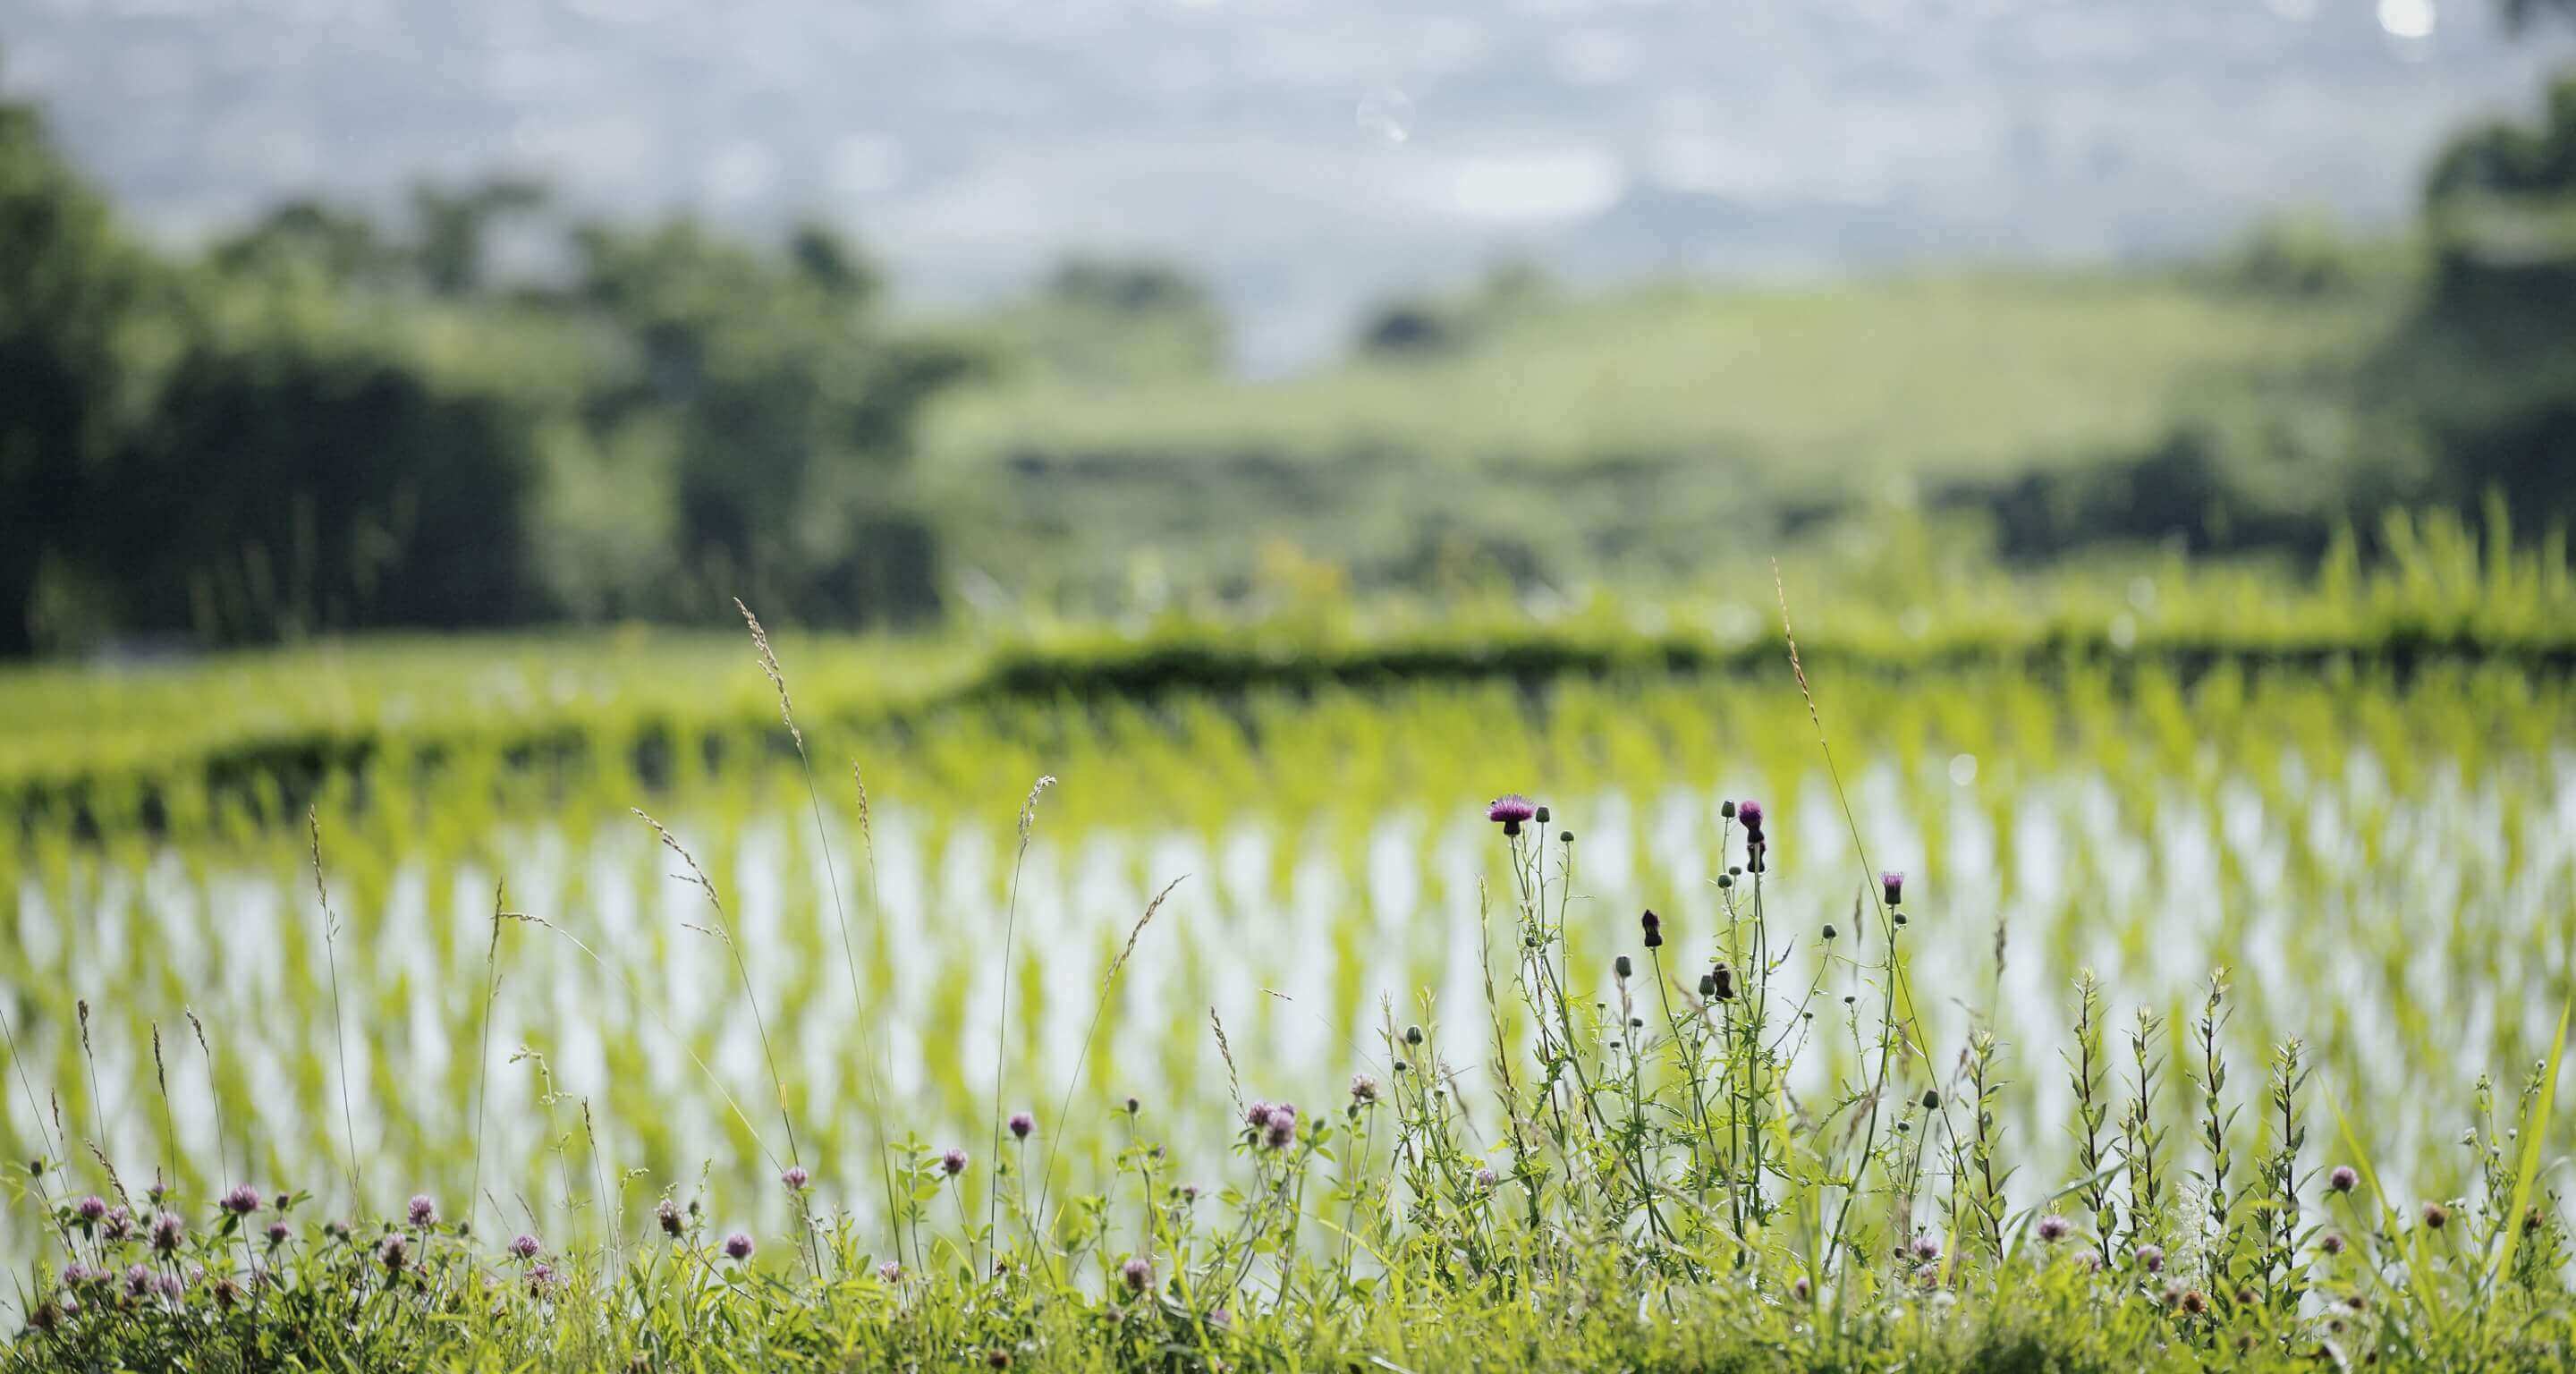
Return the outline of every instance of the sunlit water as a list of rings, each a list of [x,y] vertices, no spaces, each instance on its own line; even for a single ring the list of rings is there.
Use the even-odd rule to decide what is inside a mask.
[[[2491,1072],[2505,1101],[2553,1025],[2576,938],[2576,753],[2562,748],[2469,774],[2435,765],[2401,791],[2367,754],[2323,776],[2294,759],[2267,777],[2225,768],[2141,812],[2099,771],[2022,772],[2010,788],[1948,756],[1861,772],[1849,791],[1869,870],[1822,771],[1770,796],[1777,864],[1761,892],[1775,942],[1787,950],[1777,1005],[1818,988],[1800,1087],[1812,1093],[1875,1031],[1875,997],[1845,962],[1816,973],[1827,921],[1839,956],[1874,963],[1882,933],[1859,897],[1864,871],[1907,869],[1912,988],[1944,1074],[1975,1017],[2006,1041],[2007,1125],[2036,1160],[2066,1161],[2069,979],[2088,965],[2107,983],[2115,1099],[2124,1099],[2130,1010],[2146,1004],[2181,1029],[2215,966],[2234,968],[2231,1096],[2252,1103],[2270,1043],[2296,1033],[2311,1044],[2312,1165],[2342,1152],[2328,1108],[2340,1104],[2402,1191],[2460,1187],[2471,1078]],[[1078,1178],[1120,1098],[1140,1098],[1141,1126],[1216,1183],[1234,1112],[1210,1013],[1222,1018],[1243,1095],[1336,1107],[1352,1072],[1386,1073],[1382,1028],[1431,1020],[1487,1143],[1497,1135],[1482,968],[1491,959],[1508,1003],[1513,901],[1501,837],[1466,798],[1287,825],[1258,813],[1217,829],[1160,826],[1147,799],[1127,824],[1067,832],[1040,807],[1010,916],[1013,827],[887,806],[874,817],[875,899],[851,817],[835,815],[830,858],[858,946],[845,955],[809,812],[768,810],[730,831],[682,806],[665,818],[710,866],[827,1205],[875,1214],[865,1046],[884,1058],[886,1131],[988,1153],[1005,936],[1015,945],[1002,1109],[1034,1108],[1051,1134],[1109,962],[1156,891],[1181,878],[1122,972],[1074,1113]],[[731,956],[703,896],[641,825],[571,828],[550,821],[494,836],[499,871],[395,865],[381,909],[354,913],[337,947],[358,1153],[379,1208],[420,1187],[460,1197],[472,1175],[476,1048],[496,879],[507,877],[507,906],[556,926],[504,925],[490,1038],[484,1189],[517,1224],[521,1197],[552,1231],[591,1225],[560,1210],[627,1166],[656,1170],[625,1192],[631,1225],[657,1189],[714,1166],[718,1215],[783,1225],[784,1203],[689,1043],[781,1161],[787,1152],[758,1030]],[[217,1134],[200,1052],[177,1011],[191,1006],[244,1091],[228,1099],[231,1173],[314,1188],[345,1206],[345,1147],[318,909],[307,873],[160,851],[139,873],[84,855],[61,871],[21,873],[15,978],[92,997],[108,1150],[132,1180],[164,1156],[145,1019],[160,1021],[181,1153],[208,1170]],[[1574,830],[1569,933],[1573,976],[1614,1007],[1613,955],[1637,954],[1640,909],[1665,917],[1667,971],[1687,985],[1705,965],[1724,916],[1717,781],[1555,798],[1552,830]],[[53,1065],[77,1065],[67,1026],[15,1016],[35,1070],[10,1086],[6,1123],[22,1156]],[[588,1101],[606,1157],[551,1161],[545,1141],[575,1129]],[[2184,1045],[2167,1038],[2163,1106],[2185,1110]],[[521,1044],[543,1053],[565,1098],[546,1116]],[[2034,1201],[2068,1176],[2032,1166],[2013,1179],[2017,1202]],[[1631,988],[1650,1027],[1662,1016],[1651,977]]]

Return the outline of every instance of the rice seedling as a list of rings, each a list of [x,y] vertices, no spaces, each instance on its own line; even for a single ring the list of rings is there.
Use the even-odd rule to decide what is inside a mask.
[[[831,730],[874,787],[818,788],[776,653],[745,611],[791,747],[716,727],[663,754],[604,747],[535,772],[503,746],[384,758],[316,783],[301,836],[270,799],[168,779],[151,826],[29,812],[0,858],[0,924],[20,957],[0,981],[14,1303],[10,1354],[30,1367],[1093,1368],[2100,1367],[2536,1367],[2571,1348],[2562,1071],[2576,900],[2576,719],[2560,678],[2510,661],[2268,668],[2138,660],[1819,674],[1799,652],[1785,681],[1653,671],[1521,685],[1260,688],[1157,700],[990,701]],[[206,1070],[170,1079],[156,1023],[185,1009]],[[871,881],[865,909],[844,901],[835,849],[856,829]],[[736,1104],[738,1084],[768,1079],[785,1153]],[[668,920],[672,864],[702,915]]]

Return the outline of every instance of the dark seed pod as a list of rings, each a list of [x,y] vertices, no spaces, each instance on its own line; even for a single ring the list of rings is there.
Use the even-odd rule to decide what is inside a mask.
[[[1829,922],[1822,927],[1821,933],[1823,940],[1830,941],[1835,939],[1837,935],[1836,927]]]
[[[1927,1089],[1921,1099],[1923,1107],[1928,1111],[1940,1110],[1941,1105],[1941,1097],[1937,1089]]]
[[[1733,971],[1728,964],[1721,962],[1712,970],[1713,994],[1718,1000],[1731,1000],[1734,995]]]
[[[1574,834],[1569,830],[1561,831],[1558,837],[1561,843],[1569,845],[1574,841]]]
[[[1633,973],[1633,962],[1630,956],[1622,954],[1616,957],[1614,961],[1614,973],[1620,980],[1625,980],[1631,977]]]
[[[1715,998],[1717,985],[1713,974],[1703,974],[1699,982],[1699,993],[1704,998]]]
[[[1733,874],[1721,874],[1716,880],[1716,884],[1721,890],[1732,888],[1735,880]]]
[[[1722,801],[1720,808],[1720,813],[1723,818],[1732,819],[1737,815],[1737,804],[1731,799]]]
[[[1650,949],[1660,947],[1663,943],[1660,917],[1651,909],[1646,909],[1641,916],[1644,946]]]
[[[1551,821],[1551,812],[1548,806],[1541,804],[1536,807],[1533,818],[1536,823],[1544,825]]]
[[[1409,1025],[1405,1030],[1403,1038],[1408,1045],[1420,1046],[1424,1041],[1425,1034],[1422,1028],[1418,1025]]]

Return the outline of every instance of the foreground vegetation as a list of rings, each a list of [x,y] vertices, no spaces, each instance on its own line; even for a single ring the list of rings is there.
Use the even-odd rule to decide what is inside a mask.
[[[1391,677],[1421,646],[1350,622],[1291,627],[1317,655],[1207,639],[920,655],[952,675],[893,710],[858,709],[907,660],[863,643],[710,646],[551,709],[600,733],[531,753],[542,717],[448,734],[387,698],[439,702],[478,680],[460,654],[362,650],[335,683],[307,656],[252,677],[281,703],[334,697],[382,743],[314,773],[211,783],[200,762],[258,723],[241,707],[153,779],[151,807],[28,805],[0,859],[0,929],[20,956],[5,985],[17,1362],[29,1368],[1817,1368],[2557,1368],[2572,1349],[2563,1015],[2576,970],[2565,564],[2436,530],[2417,562],[2296,587],[2194,573],[2150,598],[2102,590],[2091,652],[2050,640],[2045,613],[1899,629],[1865,623],[1744,673],[1627,650],[1568,675],[1582,627],[1537,631],[1474,674]],[[164,745],[219,673],[165,683]],[[693,726],[640,746],[637,722],[686,708]],[[1272,666],[1211,682],[1208,662]]]

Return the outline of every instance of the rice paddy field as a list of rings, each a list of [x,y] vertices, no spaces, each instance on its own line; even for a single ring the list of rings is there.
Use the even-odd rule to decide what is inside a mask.
[[[36,670],[1,678],[1,999],[10,1033],[0,1149],[15,1165],[5,1244],[30,1367],[305,1367],[923,1368],[2186,1367],[2361,1361],[2510,1369],[2567,1361],[2566,1161],[2576,1110],[2557,1073],[2576,961],[2576,598],[2560,551],[2516,555],[2440,525],[2392,565],[2294,580],[2166,568],[2108,586],[1911,606],[1817,596],[1793,665],[1768,584],[1728,606],[897,642],[779,637],[776,686],[748,636],[373,644],[160,668]],[[156,1179],[189,1232],[185,1250],[111,1250],[74,1198],[142,1199]]]

